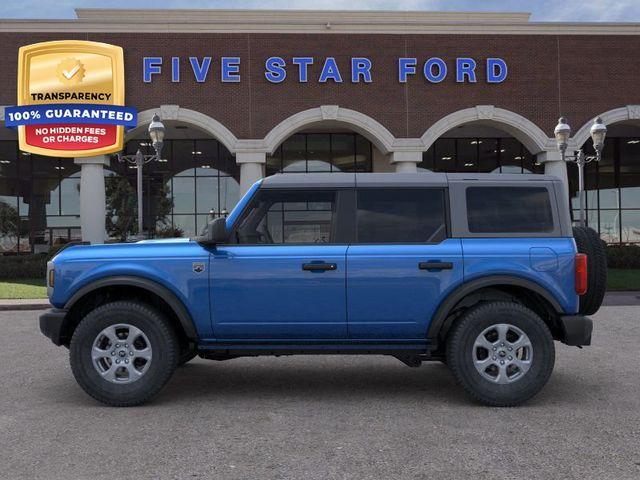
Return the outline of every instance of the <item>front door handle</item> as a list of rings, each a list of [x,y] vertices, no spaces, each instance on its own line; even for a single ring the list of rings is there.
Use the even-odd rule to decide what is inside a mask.
[[[419,269],[424,270],[448,270],[453,268],[453,263],[451,262],[429,261],[427,262],[420,262],[418,265]]]
[[[303,263],[302,266],[302,270],[309,271],[328,271],[326,270],[332,271],[337,269],[337,264],[333,263]]]

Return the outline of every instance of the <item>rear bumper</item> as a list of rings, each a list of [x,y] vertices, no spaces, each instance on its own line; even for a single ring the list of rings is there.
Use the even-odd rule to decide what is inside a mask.
[[[568,316],[561,316],[559,319],[562,337],[559,339],[561,342],[571,346],[586,346],[591,344],[591,340],[593,325],[592,320],[587,317],[580,315],[572,315]]]
[[[41,332],[52,341],[55,345],[60,346],[63,342],[62,334],[64,322],[67,314],[67,310],[52,308],[41,314],[39,318],[39,323]]]

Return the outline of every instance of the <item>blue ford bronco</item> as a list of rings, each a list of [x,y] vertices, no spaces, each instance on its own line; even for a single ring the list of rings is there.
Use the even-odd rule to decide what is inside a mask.
[[[113,407],[142,404],[164,386],[178,366],[196,357],[220,361],[249,356],[308,354],[379,354],[393,356],[412,368],[430,359],[446,363],[459,383],[476,401],[493,406],[513,406],[528,400],[543,387],[551,375],[555,359],[554,339],[571,346],[590,345],[593,322],[585,316],[596,312],[603,300],[607,258],[597,234],[588,228],[572,228],[566,191],[558,178],[543,175],[334,173],[330,174],[286,174],[269,177],[253,185],[229,216],[212,221],[201,237],[191,239],[151,240],[125,244],[72,246],[61,251],[48,265],[48,294],[54,308],[40,316],[40,329],[49,339],[70,349],[70,364],[77,382],[90,396]]]

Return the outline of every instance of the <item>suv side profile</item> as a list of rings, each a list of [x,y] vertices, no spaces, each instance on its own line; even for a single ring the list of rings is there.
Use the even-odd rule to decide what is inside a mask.
[[[555,359],[554,340],[576,346],[590,345],[593,322],[587,317],[601,307],[607,266],[599,237],[590,229],[572,229],[566,192],[559,178],[539,175],[475,174],[331,174],[278,174],[255,183],[228,217],[212,221],[202,236],[194,239],[150,240],[129,244],[74,246],[62,250],[48,265],[49,298],[54,308],[40,316],[40,330],[56,344],[69,347],[72,372],[82,388],[95,399],[113,406],[132,406],[146,401],[163,387],[178,366],[197,356],[215,361],[248,356],[307,354],[380,354],[394,356],[412,368],[432,359],[445,362],[464,389],[481,404],[512,407],[529,399],[543,387],[551,375]]]

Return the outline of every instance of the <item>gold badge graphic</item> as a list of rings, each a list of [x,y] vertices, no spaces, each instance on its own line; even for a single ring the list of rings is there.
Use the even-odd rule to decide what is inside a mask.
[[[121,47],[103,43],[86,41],[65,40],[39,43],[21,47],[19,51],[18,74],[18,107],[21,111],[13,116],[22,120],[18,127],[20,149],[27,152],[58,157],[85,157],[116,152],[123,149],[124,125],[120,119],[125,97],[123,51]]]
[[[58,78],[63,85],[74,84],[80,83],[84,77],[85,73],[84,66],[79,60],[72,58],[66,58],[59,63],[57,68]]]

